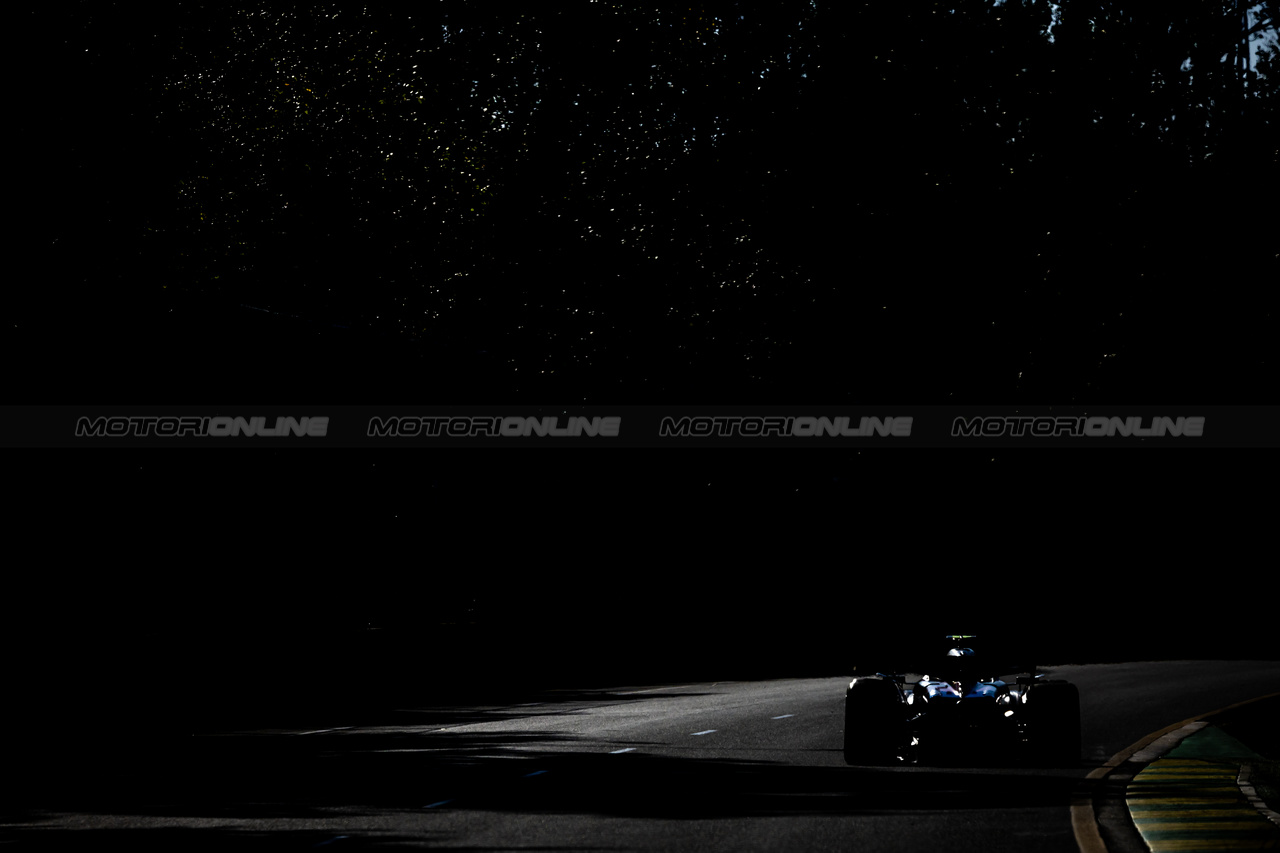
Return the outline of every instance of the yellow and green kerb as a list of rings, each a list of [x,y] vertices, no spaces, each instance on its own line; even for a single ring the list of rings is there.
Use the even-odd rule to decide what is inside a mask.
[[[1134,777],[1126,792],[1127,804],[1135,826],[1153,853],[1168,851],[1209,851],[1280,850],[1280,829],[1259,813],[1243,794],[1238,784],[1240,765],[1197,759],[1165,758],[1152,763]]]

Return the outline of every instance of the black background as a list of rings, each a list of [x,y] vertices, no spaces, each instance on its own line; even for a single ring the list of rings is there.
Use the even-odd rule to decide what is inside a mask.
[[[561,94],[528,120],[528,152],[503,164],[504,196],[485,223],[412,239],[455,246],[474,282],[426,335],[408,336],[383,318],[388,282],[410,269],[386,230],[354,232],[348,252],[322,253],[325,229],[353,228],[352,214],[285,165],[272,187],[311,200],[290,224],[304,246],[249,228],[258,252],[252,274],[177,259],[213,249],[183,221],[174,181],[211,169],[234,180],[245,170],[158,93],[180,34],[195,56],[220,50],[221,12],[180,6],[160,17],[95,3],[24,12],[19,41],[16,267],[5,337],[8,401],[20,404],[887,404],[1254,404],[1271,402],[1274,384],[1274,97],[1242,123],[1215,119],[1210,133],[1140,134],[1126,118],[1142,103],[1142,28],[1113,43],[1062,25],[1053,52],[1028,58],[1036,83],[1009,77],[1034,42],[971,5],[946,27],[909,12],[827,6],[794,38],[813,79],[784,68],[756,95],[739,80],[806,11],[727,3],[721,17],[745,16],[714,72],[672,62],[714,94],[682,105],[686,116],[723,118],[725,141],[645,173],[606,158],[596,168],[630,207],[611,227],[663,226],[671,236],[654,266],[609,242],[587,252],[562,217],[600,207],[571,177],[582,121],[564,99],[579,86],[608,114],[610,87],[634,81],[648,47],[628,43],[620,60],[606,35],[651,32],[547,7],[541,72]],[[309,713],[508,685],[746,675],[842,673],[856,644],[902,633],[1020,631],[1059,662],[1158,656],[1274,656],[1276,649],[1262,583],[1271,457],[1248,451],[1217,455],[963,452],[574,453],[10,453],[6,647],[17,663],[14,714],[59,721],[86,695],[120,715],[160,700],[175,730],[264,712]],[[434,72],[454,86],[440,110],[463,110],[462,72],[492,68],[497,54],[482,40],[453,49]],[[998,102],[1023,110],[1027,136],[1010,152],[982,109]],[[586,348],[566,305],[596,309],[613,330]],[[447,11],[478,29],[499,27],[472,3]],[[761,295],[719,295],[755,267]],[[745,221],[752,239],[740,251],[731,238]],[[340,299],[313,296],[323,283],[339,284]]]

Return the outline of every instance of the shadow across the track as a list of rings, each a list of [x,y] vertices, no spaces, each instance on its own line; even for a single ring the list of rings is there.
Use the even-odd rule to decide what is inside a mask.
[[[642,704],[664,696],[664,692],[629,695],[588,692],[547,706],[405,710],[389,714],[376,725],[316,732],[245,732],[187,737],[134,750],[128,743],[109,743],[32,768],[0,828],[3,839],[58,849],[126,845],[131,849],[354,849],[364,845],[438,841],[444,825],[431,816],[443,810],[483,814],[578,816],[673,821],[791,816],[923,815],[961,810],[1065,806],[1078,782],[1079,768],[846,768],[835,750],[809,750],[800,764],[790,752],[770,761],[757,751],[734,757],[732,749],[674,755],[669,745],[605,742],[592,735],[537,730],[536,720],[516,731],[508,724],[519,718],[571,716],[589,703]]]

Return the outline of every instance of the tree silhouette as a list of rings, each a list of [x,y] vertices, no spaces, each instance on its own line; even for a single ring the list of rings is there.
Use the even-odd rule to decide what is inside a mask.
[[[257,10],[183,6],[159,17],[86,3],[34,16],[61,61],[50,64],[53,91],[80,90],[90,80],[99,97],[31,125],[42,165],[35,244],[87,308],[77,335],[95,336],[103,315],[145,331],[155,313],[198,305],[254,306],[266,317],[301,317],[366,331],[386,375],[403,377],[451,351],[486,355],[485,394],[625,401],[751,399],[1080,402],[1107,399],[1257,399],[1273,360],[1274,295],[1258,283],[1277,269],[1267,224],[1276,185],[1274,3],[1168,3],[1156,10],[1101,0],[958,0],[923,4],[721,3],[645,6],[599,2],[546,4],[516,13],[473,0],[452,0],[411,12],[281,4]],[[1261,46],[1251,70],[1242,61],[1251,41]]]

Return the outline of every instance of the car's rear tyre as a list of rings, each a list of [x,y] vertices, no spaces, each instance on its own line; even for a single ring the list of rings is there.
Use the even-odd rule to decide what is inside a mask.
[[[905,729],[905,716],[902,696],[896,684],[883,677],[860,677],[853,681],[846,693],[844,739],[844,758],[848,765],[884,765],[896,762]]]
[[[1079,694],[1075,685],[1064,681],[1039,682],[1027,690],[1023,698],[1023,712],[1027,717],[1028,750],[1030,761],[1041,766],[1075,766],[1080,762],[1081,744]]]

